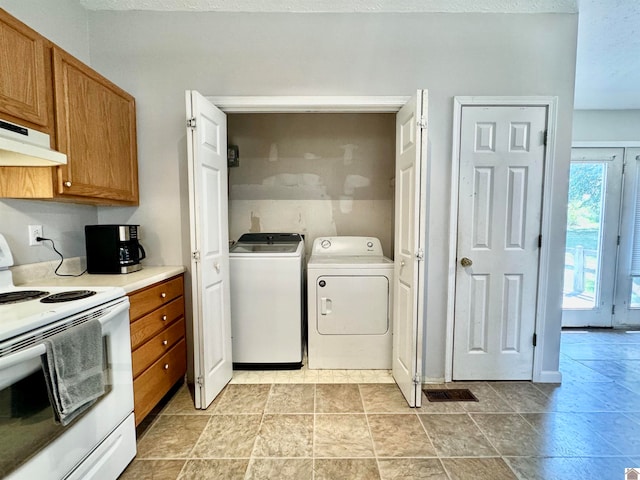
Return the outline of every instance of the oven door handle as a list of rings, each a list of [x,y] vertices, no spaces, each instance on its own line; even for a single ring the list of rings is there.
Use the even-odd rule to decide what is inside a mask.
[[[99,317],[98,319],[103,327],[109,322],[123,312],[128,311],[130,307],[130,303],[128,297],[124,296],[126,297],[121,298],[119,303],[111,306],[109,311]]]
[[[10,368],[22,363],[26,364],[28,362],[38,358],[46,353],[46,348],[43,342],[33,346],[9,355],[0,359],[0,371]],[[124,297],[124,301],[112,306],[109,311],[105,313],[105,315],[99,317],[99,321],[103,327],[110,321],[123,312],[129,310],[129,302],[127,297]]]
[[[46,353],[46,349],[44,344],[38,344],[5,357],[0,359],[0,371],[7,369],[19,364],[25,363],[29,361],[37,358]]]

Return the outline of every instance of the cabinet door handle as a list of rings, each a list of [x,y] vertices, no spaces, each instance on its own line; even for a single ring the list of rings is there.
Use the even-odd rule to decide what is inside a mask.
[[[167,319],[167,315],[164,315],[161,317],[162,321],[166,321]]]
[[[164,367],[165,370],[168,370],[169,368],[169,364],[165,364]]]
[[[69,187],[68,188],[72,186],[72,182],[70,181],[66,181],[63,183],[65,187]]]
[[[160,294],[161,298],[166,298],[167,294],[164,292],[163,292]]]
[[[169,343],[168,342],[167,340],[163,340],[162,343],[163,346],[165,346]]]

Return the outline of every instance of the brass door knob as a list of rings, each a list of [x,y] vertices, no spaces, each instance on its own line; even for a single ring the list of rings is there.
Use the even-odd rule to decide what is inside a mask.
[[[463,257],[460,262],[460,264],[464,267],[469,267],[473,264],[472,260],[466,257]]]

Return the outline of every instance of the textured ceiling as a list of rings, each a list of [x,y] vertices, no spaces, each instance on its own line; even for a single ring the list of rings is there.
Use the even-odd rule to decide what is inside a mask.
[[[335,12],[339,13],[358,12],[376,13],[447,12],[456,13],[469,12],[532,13],[574,13],[579,2],[579,24],[576,78],[575,109],[640,109],[640,0],[79,0],[84,7],[90,10],[208,11],[229,12]]]
[[[575,12],[576,0],[79,0],[84,7],[91,10],[145,10],[168,11],[208,11],[231,12],[385,12],[495,12],[520,13],[547,12]]]
[[[640,109],[640,0],[580,0],[578,44],[576,67],[576,82],[575,105],[576,109]]]

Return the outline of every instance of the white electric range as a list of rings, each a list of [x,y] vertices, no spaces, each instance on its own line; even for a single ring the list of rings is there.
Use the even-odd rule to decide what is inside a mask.
[[[90,287],[82,288],[14,286],[9,268],[14,262],[6,239],[0,233],[0,431],[5,438],[12,438],[12,442],[0,442],[0,471],[10,480],[29,478],[116,480],[136,454],[129,322],[129,302],[123,289],[118,287]],[[43,371],[43,363],[47,357],[44,340],[62,332],[69,334],[75,327],[94,320],[100,321],[103,340],[103,368],[106,392],[82,414],[65,426],[56,421]]]

